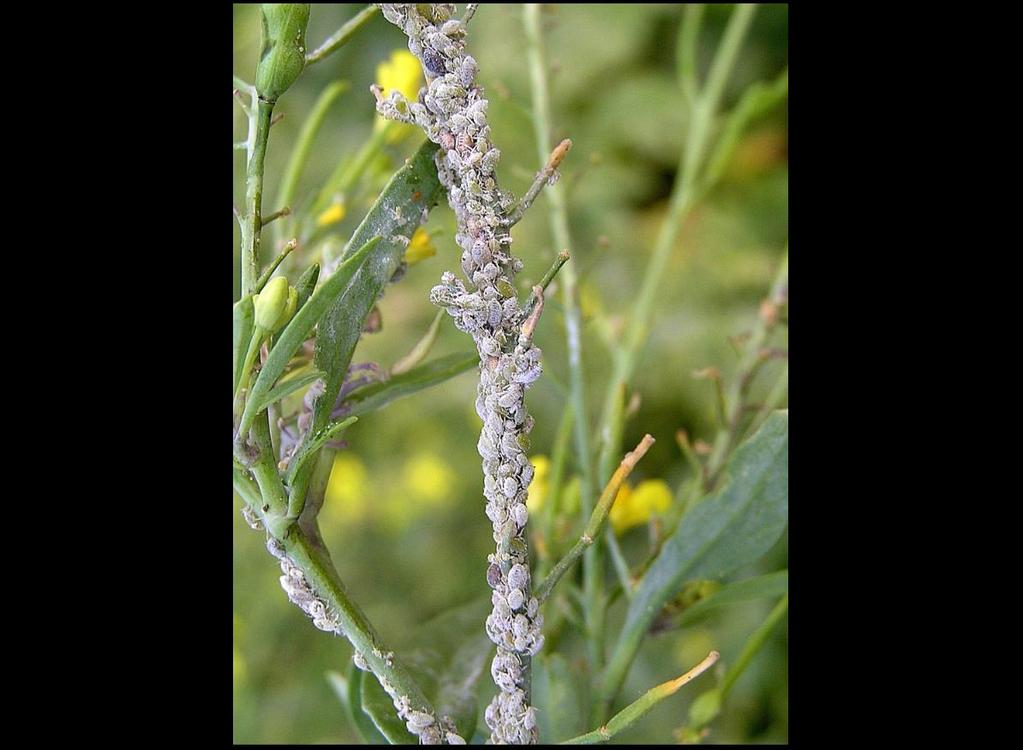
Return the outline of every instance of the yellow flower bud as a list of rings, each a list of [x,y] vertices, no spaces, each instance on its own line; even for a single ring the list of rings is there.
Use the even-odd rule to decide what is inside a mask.
[[[412,236],[405,254],[405,261],[411,265],[436,255],[437,250],[430,236],[423,227],[418,227]]]
[[[264,331],[271,332],[276,330],[276,324],[287,306],[289,294],[289,285],[286,277],[279,276],[270,280],[263,289],[261,293],[253,297],[255,312],[255,325]]]

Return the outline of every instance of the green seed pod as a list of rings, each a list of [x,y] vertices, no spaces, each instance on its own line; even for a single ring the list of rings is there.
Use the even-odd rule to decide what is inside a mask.
[[[256,88],[261,99],[273,104],[294,83],[304,69],[306,45],[305,37],[310,9],[310,4],[261,4],[263,46],[256,76]]]
[[[286,277],[278,276],[268,282],[261,293],[253,297],[255,309],[255,322],[257,327],[267,332],[273,332],[288,303],[289,293],[289,285]]]

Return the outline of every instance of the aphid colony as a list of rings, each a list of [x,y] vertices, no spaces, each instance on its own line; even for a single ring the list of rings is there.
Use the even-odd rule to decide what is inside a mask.
[[[417,125],[440,147],[436,159],[439,176],[457,220],[456,242],[462,249],[461,266],[470,286],[446,271],[430,293],[431,302],[445,308],[459,329],[473,336],[481,360],[476,410],[484,423],[477,447],[483,459],[485,510],[491,521],[497,550],[489,556],[487,579],[492,588],[493,609],[486,622],[486,633],[498,645],[491,672],[499,691],[484,713],[494,743],[532,744],[537,740],[535,712],[528,704],[523,660],[539,652],[543,645],[538,600],[530,595],[530,575],[525,530],[528,514],[525,503],[533,468],[525,454],[533,421],[524,408],[524,392],[541,374],[541,351],[532,344],[532,332],[539,308],[528,318],[517,300],[513,280],[523,263],[508,252],[511,241],[507,213],[515,198],[497,187],[494,171],[501,154],[492,144],[486,115],[488,103],[476,81],[478,65],[464,50],[464,23],[451,19],[453,4],[382,4],[383,15],[407,34],[409,50],[422,62],[428,83],[413,103],[394,91],[387,98],[374,86],[378,111],[386,117]]]

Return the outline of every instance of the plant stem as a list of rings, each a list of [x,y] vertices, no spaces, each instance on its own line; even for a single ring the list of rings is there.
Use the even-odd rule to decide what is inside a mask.
[[[261,99],[253,93],[252,102],[255,111],[250,119],[250,136],[251,148],[247,148],[248,158],[246,177],[246,213],[242,222],[242,256],[241,297],[252,292],[258,275],[258,269],[262,218],[261,214],[263,183],[264,161],[274,105]],[[252,125],[256,128],[251,136]]]
[[[699,86],[697,74],[698,44],[699,32],[705,5],[697,3],[690,3],[685,6],[684,17],[679,34],[677,67],[680,83],[687,102],[691,106],[696,100],[699,93]]]
[[[701,662],[679,677],[656,686],[617,714],[605,725],[591,732],[558,744],[594,744],[604,742],[632,726],[658,703],[676,692],[683,686],[708,670],[719,658],[718,651],[712,651]]]
[[[569,352],[570,396],[574,411],[576,454],[580,475],[581,514],[584,519],[593,511],[596,487],[593,471],[582,364],[581,318],[577,300],[575,264],[567,264],[563,274],[563,302]],[[550,139],[550,109],[546,70],[543,54],[539,4],[525,4],[524,16],[532,89],[533,120],[540,163],[545,162],[551,152]],[[602,580],[598,546],[588,545],[584,557],[584,587],[586,598],[587,645],[591,668],[594,674],[603,665],[603,648],[604,610],[602,600]],[[572,246],[562,185],[552,185],[547,192],[551,230],[556,246],[571,250]]]
[[[375,128],[369,140],[365,142],[351,162],[342,161],[337,166],[317,195],[309,214],[314,220],[331,202],[336,194],[345,195],[359,179],[372,161],[380,152],[386,142],[389,132],[399,123],[389,122],[384,126]],[[315,240],[317,233],[315,227],[312,233],[303,244],[309,245]]]
[[[724,699],[753,658],[766,642],[769,635],[787,612],[789,596],[785,594],[758,629],[749,637],[736,661],[728,668],[721,684],[720,691],[722,700]]]
[[[583,555],[585,550],[593,544],[601,530],[622,484],[631,473],[635,466],[655,441],[648,433],[633,450],[625,455],[618,468],[602,493],[600,498],[590,517],[582,535],[573,547],[554,567],[551,572],[536,589],[534,594],[542,604],[567,570]]]
[[[571,437],[574,414],[572,405],[569,401],[564,406],[555,439],[551,459],[550,479],[548,483],[546,502],[543,513],[541,537],[543,541],[539,563],[534,578],[539,581],[545,578],[549,571],[554,550],[554,523],[562,487],[569,441]]]
[[[351,87],[347,81],[339,81],[331,84],[321,93],[304,123],[295,146],[292,150],[281,182],[277,201],[279,205],[291,206],[299,178],[308,158],[315,137],[322,125],[330,106]],[[285,225],[276,225],[275,235],[278,245],[285,235]],[[286,224],[293,232],[294,218]]]
[[[387,681],[400,693],[408,697],[413,710],[421,711],[435,715],[435,711],[421,689],[402,664],[382,642],[364,613],[348,594],[328,554],[299,526],[291,525],[281,539],[271,532],[271,536],[281,543],[291,561],[303,574],[315,593],[337,615],[342,631],[354,648],[360,652],[378,679]],[[258,487],[236,466],[234,470],[234,488],[269,531],[271,521],[259,504]]]
[[[622,436],[622,421],[615,418],[619,390],[631,381],[649,332],[653,301],[665,273],[666,264],[675,245],[681,225],[700,191],[697,184],[700,169],[705,159],[711,127],[727,79],[733,67],[740,47],[756,7],[750,4],[739,4],[733,13],[721,44],[716,53],[706,85],[694,101],[687,135],[669,205],[668,215],[661,226],[632,314],[628,333],[616,352],[612,377],[607,389],[601,421],[603,442],[600,454],[598,476],[602,479],[610,474],[614,458],[620,451]]]
[[[317,595],[321,597],[337,615],[345,635],[351,643],[362,655],[376,676],[384,679],[396,688],[398,692],[408,697],[413,709],[434,715],[435,711],[418,685],[400,662],[392,656],[385,660],[384,656],[391,653],[381,641],[370,623],[356,603],[350,598],[328,555],[309,540],[303,531],[295,527],[284,541],[285,550],[292,561],[302,572]]]
[[[359,12],[319,46],[316,50],[306,55],[305,62],[307,66],[321,61],[348,42],[355,32],[365,24],[379,9],[376,4],[371,4]]]
[[[763,316],[759,316],[749,339],[746,343],[737,372],[730,385],[726,399],[729,406],[727,418],[718,432],[707,466],[707,481],[704,489],[709,492],[715,485],[726,462],[732,448],[737,442],[747,393],[755,370],[763,362],[761,350],[773,323],[765,320]],[[767,300],[768,304],[775,304],[787,297],[788,273],[788,256],[786,251],[774,280]]]

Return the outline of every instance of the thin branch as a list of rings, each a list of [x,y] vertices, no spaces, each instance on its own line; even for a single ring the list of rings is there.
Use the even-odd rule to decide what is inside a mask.
[[[379,9],[377,5],[371,4],[365,8],[344,24],[341,28],[325,41],[314,51],[306,55],[305,61],[306,65],[312,65],[321,61],[347,43],[358,29],[362,27]]]
[[[641,697],[617,714],[603,726],[596,730],[561,743],[559,744],[594,744],[604,742],[632,726],[658,703],[676,692],[683,686],[705,672],[716,663],[720,655],[718,651],[712,651],[701,662],[679,677],[661,684],[649,690]]]
[[[295,250],[298,244],[296,239],[291,239],[283,249],[280,255],[279,254],[264,271],[256,282],[253,287],[253,293],[259,293],[270,279],[277,268],[291,252]]]
[[[577,298],[577,281],[573,263],[564,268],[562,291],[570,375],[570,397],[574,411],[575,450],[580,482],[580,513],[583,519],[592,512],[598,486],[594,476],[582,359],[581,315]],[[544,160],[552,151],[550,142],[551,120],[547,73],[543,52],[539,4],[526,4],[523,8],[532,94],[533,121],[539,158]],[[590,636],[586,642],[591,669],[598,670],[603,662],[603,624],[602,579],[599,547],[590,547],[584,555],[584,587],[587,600],[586,621]],[[557,246],[572,249],[572,244],[568,223],[563,186],[553,185],[548,191],[549,218],[552,236]]]
[[[600,532],[622,484],[631,473],[637,463],[655,441],[648,433],[632,452],[627,453],[601,495],[580,538],[573,547],[556,565],[535,591],[535,595],[540,602],[544,602],[560,579],[574,563],[595,540]]]
[[[292,212],[290,206],[285,206],[280,209],[261,219],[261,223],[264,227],[279,218],[290,216]]]
[[[553,184],[556,179],[555,175],[558,167],[573,144],[570,139],[564,139],[551,153],[545,165],[536,175],[532,184],[526,193],[514,207],[504,220],[504,224],[509,227],[513,226],[520,220],[542,190],[544,186]]]
[[[468,23],[475,13],[481,3],[468,3],[464,12],[464,14],[461,20],[463,24]]]
[[[560,252],[552,265],[541,279],[539,286],[544,292],[550,283],[564,264],[570,259],[569,251],[566,249]],[[525,308],[527,317],[531,313],[534,307],[537,303],[537,297],[533,292],[527,301]]]

